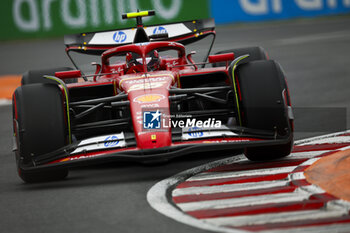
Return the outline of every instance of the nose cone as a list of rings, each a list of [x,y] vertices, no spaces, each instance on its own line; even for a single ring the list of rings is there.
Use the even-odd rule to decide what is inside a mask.
[[[130,108],[136,142],[139,149],[151,149],[170,146],[172,142],[171,135],[171,128],[168,122],[170,112],[169,111],[169,88],[174,82],[173,75],[165,73],[154,75],[147,75],[147,77],[142,76],[132,80],[125,80],[123,84],[128,93],[128,98],[130,102]]]

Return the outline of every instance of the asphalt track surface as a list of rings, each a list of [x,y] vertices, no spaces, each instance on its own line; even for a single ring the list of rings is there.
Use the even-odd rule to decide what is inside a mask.
[[[187,169],[212,161],[231,156],[236,152],[208,155],[196,154],[164,164],[155,166],[148,166],[129,163],[118,163],[74,169],[65,181],[40,184],[24,184],[16,175],[14,156],[11,151],[12,143],[11,106],[1,106],[0,111],[0,175],[0,232],[169,232],[206,232],[201,230],[179,223],[160,214],[152,209],[147,202],[146,197],[147,191],[157,182]],[[293,105],[298,108],[296,112],[296,122],[297,138],[323,134],[341,130],[349,127],[350,91],[350,17],[337,17],[327,19],[290,21],[286,22],[244,25],[229,25],[217,28],[217,39],[213,52],[230,48],[259,45],[264,47],[268,52],[270,57],[280,62],[284,68],[286,73]],[[0,74],[18,74],[30,69],[68,65],[68,60],[65,56],[62,39],[25,42],[8,42],[0,44]]]

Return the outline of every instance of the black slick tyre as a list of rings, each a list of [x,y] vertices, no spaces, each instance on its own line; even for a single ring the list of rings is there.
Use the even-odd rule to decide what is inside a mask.
[[[16,162],[19,175],[25,182],[42,182],[62,179],[66,177],[68,173],[67,169],[44,171],[29,171],[24,168],[33,166],[32,159],[40,155],[59,149],[67,144],[67,125],[63,103],[63,99],[61,91],[57,85],[53,84],[31,84],[18,87],[13,94],[13,115],[14,133],[17,147],[15,151],[16,157]]]
[[[269,160],[281,158],[290,154],[293,146],[293,139],[290,124],[290,120],[288,116],[287,107],[289,99],[289,94],[288,96],[288,100],[284,97],[286,92],[288,91],[284,77],[283,72],[280,68],[279,64],[271,60],[269,61],[264,60],[260,61],[255,61],[244,64],[238,67],[236,72],[238,84],[241,92],[240,113],[242,125],[248,128],[272,131],[277,131],[277,134],[291,139],[285,144],[273,146],[265,146],[249,148],[245,148],[245,154],[248,159],[255,161]]]

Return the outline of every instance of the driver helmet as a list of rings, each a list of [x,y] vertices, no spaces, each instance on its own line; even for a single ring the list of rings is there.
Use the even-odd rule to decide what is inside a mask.
[[[153,50],[150,54],[150,57],[146,59],[147,63],[147,70],[150,71],[154,71],[159,69],[160,65],[160,63],[159,54],[157,50]]]
[[[130,52],[129,51],[126,55],[126,64],[128,68],[133,67],[131,66],[142,65],[138,60],[137,61],[138,55],[136,54],[132,55],[134,54]]]

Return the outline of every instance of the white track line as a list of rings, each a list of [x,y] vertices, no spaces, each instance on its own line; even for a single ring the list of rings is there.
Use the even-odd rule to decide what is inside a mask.
[[[195,187],[185,188],[175,189],[172,193],[173,196],[192,195],[206,194],[221,193],[228,192],[253,190],[270,188],[287,186],[286,185],[291,181],[287,180],[284,180],[280,181],[272,181],[252,182],[240,184],[235,184],[216,186],[209,186]]]
[[[323,157],[317,157],[319,158],[315,158],[309,159],[303,163],[298,166],[307,166],[311,165],[315,162],[322,158]]]
[[[302,190],[306,192],[311,194],[315,194],[324,193],[325,191],[316,185],[308,185],[304,186],[298,187]]]
[[[325,138],[310,142],[299,144],[301,146],[308,145],[312,145],[327,144],[333,144],[338,143],[336,144],[345,143],[350,143],[350,136],[339,136],[341,137],[337,137]]]
[[[349,233],[350,225],[350,223],[338,223],[340,224],[332,225],[313,226],[301,227],[303,226],[290,229],[285,229],[284,228],[283,233],[336,233]],[[281,233],[281,229],[271,230],[273,229],[269,229],[266,231],[259,231],[259,233]]]
[[[202,219],[205,221],[211,223],[215,225],[221,225],[234,227],[247,226],[267,224],[276,223],[281,223],[295,221],[311,220],[320,219],[326,219],[340,217],[347,215],[349,211],[346,205],[341,205],[336,201],[332,201],[327,203],[323,209],[315,210],[311,210],[297,211],[277,213],[261,214],[247,216],[223,217]]]
[[[297,159],[308,158],[312,158],[316,156],[317,156],[330,152],[330,150],[323,150],[321,151],[302,152],[295,152],[288,156],[287,158],[290,159]]]
[[[257,169],[244,171],[224,172],[207,172],[201,173],[186,180],[189,181],[200,181],[216,179],[233,178],[244,177],[248,176],[267,175],[271,175],[285,173],[291,172],[298,166],[289,166],[285,167],[271,168]]]
[[[350,150],[350,146],[345,147],[338,149],[341,151]]]
[[[295,145],[299,146],[300,145],[310,142],[319,140],[327,138],[339,137],[337,136],[345,134],[350,133],[350,130],[345,130],[347,131],[333,133],[325,135],[313,137],[299,140],[295,142]]]
[[[291,180],[304,180],[306,179],[304,175],[304,172],[297,172],[295,173],[291,173],[289,176]]]
[[[228,217],[215,218],[207,219],[202,220],[215,225],[222,225],[226,226],[237,227],[251,225],[258,225],[276,223],[281,223],[295,221],[313,220],[320,219],[326,219],[331,218],[340,217],[347,214],[344,209],[338,209],[334,210],[309,210],[299,211],[287,212],[268,214],[250,215],[246,216]]]
[[[303,190],[304,189],[297,188],[294,192],[290,193],[268,194],[254,196],[234,198],[214,200],[193,202],[185,203],[181,203],[177,204],[183,211],[187,212],[192,211],[203,210],[218,209],[234,207],[240,207],[257,205],[270,204],[284,203],[289,202],[303,201],[308,199],[312,194]],[[322,189],[317,193],[325,193]]]

